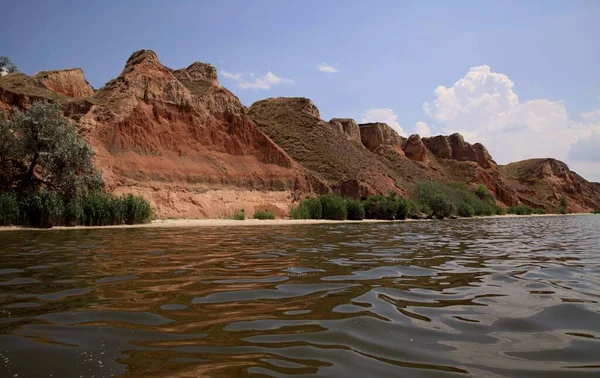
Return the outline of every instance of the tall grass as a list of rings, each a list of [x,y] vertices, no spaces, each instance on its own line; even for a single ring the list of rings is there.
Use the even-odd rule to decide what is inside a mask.
[[[253,216],[254,219],[266,220],[269,219],[275,219],[275,214],[272,212],[265,210],[264,211],[260,210],[256,210]]]
[[[475,191],[470,191],[465,184],[457,183],[426,182],[418,185],[415,196],[420,208],[430,215],[443,218],[453,215],[457,215],[465,217],[501,214],[505,211],[497,205],[494,197],[484,185],[479,185]]]
[[[236,210],[231,216],[231,219],[236,220],[245,220],[246,218],[245,210],[243,209],[238,209],[240,210]]]
[[[365,217],[365,211],[364,206],[361,201],[347,197],[346,201],[347,219],[350,220],[363,220]]]
[[[144,199],[130,194],[123,196],[116,196],[102,192],[91,193],[84,196],[65,199],[50,191],[41,190],[35,193],[19,196],[13,193],[0,193],[0,225],[5,226],[11,225],[44,228],[55,226],[75,226],[79,225],[92,226],[98,226],[145,223],[152,219],[152,209],[150,203]]]
[[[510,207],[509,206],[508,211],[509,214],[522,215],[541,214],[545,214],[547,212],[543,209],[538,209],[534,208],[524,205],[519,205],[517,206]]]

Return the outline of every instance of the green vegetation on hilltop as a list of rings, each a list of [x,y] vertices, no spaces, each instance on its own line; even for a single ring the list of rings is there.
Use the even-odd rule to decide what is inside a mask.
[[[63,115],[59,105],[36,101],[26,113],[15,111],[10,119],[0,112],[0,225],[7,226],[51,227],[56,225],[67,226],[83,225],[96,226],[143,223],[152,220],[152,210],[149,202],[143,198],[129,195],[119,197],[103,192],[102,178],[92,165],[93,152],[84,140],[77,134],[76,129]]]

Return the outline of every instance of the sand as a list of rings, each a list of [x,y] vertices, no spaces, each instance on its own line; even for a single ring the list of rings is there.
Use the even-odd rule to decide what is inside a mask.
[[[436,220],[415,220],[411,219],[394,221],[376,220],[348,221],[324,220],[306,220],[284,219],[267,220],[249,219],[242,220],[222,219],[160,219],[147,224],[127,225],[105,226],[81,226],[69,227],[59,226],[47,229],[16,227],[0,227],[0,231],[14,231],[33,230],[40,231],[63,230],[98,229],[147,228],[175,228],[198,227],[224,227],[257,226],[278,226],[301,225],[326,224],[387,223],[418,222],[430,222]],[[515,218],[538,217],[575,216],[590,215],[594,215],[589,213],[566,214],[559,214],[509,215],[484,216],[468,218],[459,218],[459,220],[494,219]],[[453,221],[450,218],[446,221]]]

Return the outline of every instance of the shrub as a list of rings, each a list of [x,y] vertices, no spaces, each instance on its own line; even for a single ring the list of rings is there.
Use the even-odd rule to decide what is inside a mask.
[[[593,214],[600,214],[600,209],[595,209],[597,210],[592,211]]]
[[[473,217],[475,214],[475,209],[470,204],[466,202],[462,202],[458,207],[457,212],[458,215],[462,217]]]
[[[44,191],[40,191],[21,198],[19,205],[20,224],[31,227],[50,228],[55,225],[61,224],[64,216],[64,205],[62,200],[54,192]]]
[[[321,202],[319,198],[310,198],[303,201],[307,209],[309,219],[323,219],[323,211]]]
[[[455,214],[463,216],[470,214],[477,216],[488,216],[498,214],[503,214],[504,210],[496,204],[495,198],[485,185],[480,184],[474,191],[470,191],[464,183],[451,183],[427,182],[418,185],[415,197],[422,212],[440,217],[445,217]]]
[[[562,205],[558,207],[557,212],[557,213],[562,214],[567,214],[569,213],[567,209],[566,208],[566,207],[562,206]]]
[[[381,195],[376,195],[368,198],[364,203],[365,214],[365,218],[370,219],[374,219],[391,220],[395,219],[398,207],[398,203],[397,198],[393,197],[388,197]]]
[[[527,215],[531,214],[533,209],[532,209],[527,206],[523,205],[518,205],[520,206],[512,206],[508,208],[508,212],[509,214],[522,215]]]
[[[495,204],[495,199],[493,195],[485,185],[481,184],[479,184],[477,188],[474,192],[474,193],[478,198],[487,203]]]
[[[73,226],[85,224],[85,216],[83,203],[83,199],[80,197],[76,197],[71,199],[64,202],[64,210],[65,208],[64,217],[64,225],[69,226]]]
[[[293,219],[310,219],[310,215],[307,207],[304,202],[301,202],[298,206],[291,208],[290,213],[290,217]]]
[[[363,220],[365,217],[365,210],[363,204],[358,200],[348,198],[347,200],[346,198],[347,219],[352,220]]]
[[[244,209],[240,209],[238,210],[237,210],[232,214],[231,219],[236,220],[245,220],[246,218],[245,211]]]
[[[448,217],[453,214],[455,210],[451,202],[440,195],[436,195],[431,197],[428,204],[432,211],[432,215],[443,218]]]
[[[17,198],[15,194],[11,192],[12,193],[0,193],[0,225],[3,226],[15,225],[17,223],[19,215],[19,208]]]
[[[346,202],[341,196],[335,195],[326,194],[319,197],[320,202],[322,207],[322,215],[323,219],[336,220],[345,220],[347,215]]]
[[[398,219],[402,220],[406,219],[409,215],[413,206],[412,202],[402,197],[396,197],[396,202],[397,206],[395,218]]]
[[[152,220],[153,212],[149,201],[141,197],[136,196],[129,194],[122,197],[123,207],[123,216],[126,224],[132,224],[147,223]],[[120,211],[119,207],[115,207],[112,211]],[[116,218],[118,213],[113,213]],[[244,217],[241,219],[245,219],[245,213]],[[241,211],[243,214],[243,209]]]
[[[275,214],[272,212],[265,210],[264,211],[260,210],[256,210],[253,216],[254,219],[266,220],[269,219],[275,219]]]
[[[82,201],[83,215],[83,224],[87,226],[102,226],[109,225],[111,217],[110,204],[111,199],[109,195],[101,192],[94,192],[96,193],[91,193],[84,197]]]

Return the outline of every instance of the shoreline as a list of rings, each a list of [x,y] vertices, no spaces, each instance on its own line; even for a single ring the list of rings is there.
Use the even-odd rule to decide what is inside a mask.
[[[37,231],[70,230],[105,229],[148,228],[181,228],[204,227],[235,227],[258,226],[275,226],[298,225],[329,224],[350,224],[383,223],[422,222],[437,221],[432,219],[379,220],[372,219],[356,220],[326,220],[304,219],[278,219],[270,220],[248,219],[243,220],[223,219],[159,219],[146,224],[97,226],[57,226],[50,228],[33,228],[13,226],[0,227],[0,232],[13,231]],[[466,218],[450,219],[445,220],[464,220],[518,218],[545,217],[572,216],[595,215],[591,213],[575,213],[573,214],[542,214],[520,215],[513,214],[485,216],[478,216]]]

